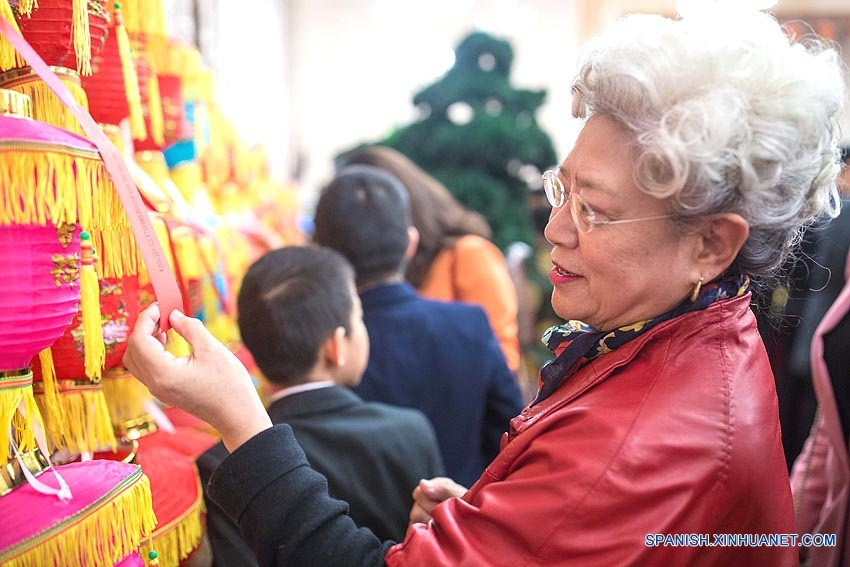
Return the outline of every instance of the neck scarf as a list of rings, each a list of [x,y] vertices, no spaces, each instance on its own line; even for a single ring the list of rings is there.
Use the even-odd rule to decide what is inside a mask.
[[[541,367],[539,376],[541,386],[532,405],[539,403],[548,397],[561,386],[568,377],[591,361],[614,350],[652,328],[658,324],[689,312],[703,310],[714,302],[742,295],[749,291],[750,282],[747,276],[721,278],[702,287],[696,301],[692,302],[688,299],[675,308],[656,317],[624,326],[610,331],[601,331],[580,321],[572,320],[563,325],[551,327],[544,333],[542,340],[555,355],[555,359],[547,362]]]

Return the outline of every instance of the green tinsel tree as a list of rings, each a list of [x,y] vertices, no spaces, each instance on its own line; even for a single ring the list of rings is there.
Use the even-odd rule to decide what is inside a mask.
[[[534,243],[534,233],[527,205],[528,190],[540,187],[540,172],[558,162],[549,136],[538,126],[535,115],[545,98],[545,91],[514,88],[509,80],[514,52],[508,42],[480,32],[473,32],[455,48],[456,63],[447,73],[415,95],[413,101],[420,113],[417,121],[394,132],[383,144],[399,150],[444,184],[462,203],[485,216],[493,230],[495,243],[504,249],[513,242]]]

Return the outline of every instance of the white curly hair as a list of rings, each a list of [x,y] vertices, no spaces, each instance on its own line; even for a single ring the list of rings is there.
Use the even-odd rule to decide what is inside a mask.
[[[651,15],[630,15],[609,26],[588,44],[580,59],[580,69],[573,85],[573,113],[580,118],[596,113],[612,117],[635,133],[635,180],[642,190],[659,198],[669,198],[670,213],[684,226],[695,219],[717,212],[736,212],[749,222],[750,235],[735,261],[735,269],[750,276],[766,276],[778,269],[808,223],[823,212],[835,217],[840,209],[835,179],[840,170],[838,123],[845,95],[844,70],[836,51],[817,39],[793,42],[771,16],[757,11],[727,13],[718,10],[694,13],[677,20]]]

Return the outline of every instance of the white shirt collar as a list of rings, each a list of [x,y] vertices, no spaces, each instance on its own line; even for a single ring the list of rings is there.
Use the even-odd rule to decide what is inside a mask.
[[[266,401],[266,405],[269,406],[276,401],[297,393],[331,387],[337,384],[330,380],[323,380],[325,381],[309,382],[281,389],[276,391],[269,396]]]

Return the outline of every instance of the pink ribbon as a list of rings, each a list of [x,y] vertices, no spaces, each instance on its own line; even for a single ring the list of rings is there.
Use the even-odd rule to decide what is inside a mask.
[[[0,35],[12,44],[17,51],[77,119],[89,139],[98,149],[126,212],[149,275],[161,312],[160,326],[163,332],[169,329],[168,317],[173,310],[182,308],[182,300],[175,279],[154,231],[144,204],[119,151],[103,132],[87,111],[76,103],[71,93],[21,35],[4,19],[0,17]]]

